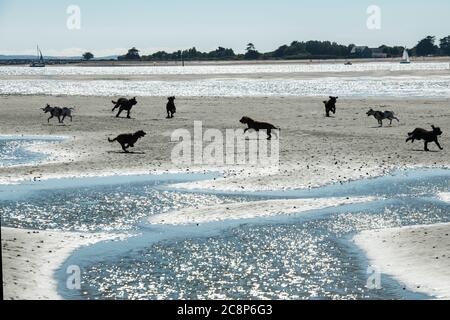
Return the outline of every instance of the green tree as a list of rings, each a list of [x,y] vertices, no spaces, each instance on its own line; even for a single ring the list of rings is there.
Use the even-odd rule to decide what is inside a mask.
[[[446,55],[450,55],[450,36],[447,36],[447,37],[440,39],[440,46],[441,54]]]
[[[256,49],[253,43],[248,43],[246,47],[246,53],[244,56],[244,58],[250,60],[254,60],[258,59],[261,55]]]
[[[122,60],[140,60],[139,50],[134,47],[130,49],[129,49],[126,55],[122,56],[121,56],[117,59]]]
[[[90,52],[85,52],[82,56],[84,60],[88,61],[94,58],[94,55]]]
[[[420,41],[414,49],[415,54],[418,56],[424,56],[433,55],[437,53],[438,52],[438,48],[435,44],[435,37],[433,36],[428,36]]]

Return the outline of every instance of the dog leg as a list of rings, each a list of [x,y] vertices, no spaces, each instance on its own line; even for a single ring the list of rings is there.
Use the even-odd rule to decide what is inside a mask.
[[[127,153],[128,153],[127,146],[124,145],[126,144],[121,144],[121,146],[124,152]]]
[[[130,114],[131,110],[127,110],[127,118],[130,119],[131,118]]]
[[[116,118],[118,118],[122,112],[123,110],[124,109],[119,109],[119,111],[116,116]]]
[[[271,140],[272,139],[271,130],[270,128],[268,131],[267,129],[267,133],[268,137],[267,140]]]
[[[424,146],[424,150],[428,152],[429,151],[428,146],[428,141],[425,141]]]
[[[437,146],[438,146],[440,150],[444,150],[443,149],[439,143],[437,139],[434,141]]]

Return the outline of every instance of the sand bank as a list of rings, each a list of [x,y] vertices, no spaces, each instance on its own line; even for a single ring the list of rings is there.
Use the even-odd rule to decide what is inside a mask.
[[[368,231],[363,232],[353,238],[358,246],[365,250],[372,264],[381,268],[381,272],[387,274],[391,275],[399,281],[405,284],[407,288],[413,291],[432,295],[440,299],[450,299],[450,223],[425,226],[417,226],[382,230]]]
[[[337,198],[315,199],[281,200],[276,200],[260,201],[248,203],[242,203],[222,205],[213,207],[195,208],[191,208],[152,216],[147,220],[151,224],[169,224],[173,225],[194,224],[198,224],[228,220],[253,219],[251,218],[266,217],[280,215],[290,215],[308,211],[340,206],[343,205],[367,202],[375,200],[375,198],[369,197],[358,197],[354,198]]]
[[[83,246],[89,245],[98,242],[119,237],[111,234],[96,234],[74,233],[51,231],[43,231],[25,230],[9,228],[1,228],[1,236],[3,260],[3,279],[4,299],[9,300],[57,300],[61,299],[57,292],[57,282],[54,276],[56,271],[70,255],[75,250]]]

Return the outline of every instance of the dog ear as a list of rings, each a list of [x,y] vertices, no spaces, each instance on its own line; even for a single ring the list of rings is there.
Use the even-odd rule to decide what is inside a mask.
[[[435,126],[433,125],[431,125],[432,129],[435,129]]]

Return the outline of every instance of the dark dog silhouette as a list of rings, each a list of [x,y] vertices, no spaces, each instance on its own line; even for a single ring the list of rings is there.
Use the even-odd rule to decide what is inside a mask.
[[[252,129],[258,132],[261,130],[267,130],[268,140],[271,140],[272,137],[271,132],[273,130],[280,130],[280,129],[269,123],[255,121],[252,119],[248,117],[243,117],[240,121],[241,123],[246,124],[247,124],[248,128],[247,127],[244,131],[245,134],[248,130]]]
[[[169,119],[173,118],[175,113],[176,113],[176,107],[174,102],[176,98],[174,96],[168,98],[168,102],[166,106],[167,115],[167,119]]]
[[[420,128],[416,128],[413,132],[409,133],[408,134],[409,138],[405,141],[407,142],[412,141],[413,144],[415,140],[423,140],[425,141],[424,145],[424,149],[425,151],[429,151],[428,147],[428,143],[433,142],[435,142],[437,146],[438,146],[440,150],[444,150],[441,146],[438,141],[438,136],[442,135],[442,132],[440,128],[433,125],[432,126],[433,131],[428,131],[424,129]]]
[[[325,105],[326,117],[330,117],[330,112],[333,112],[334,115],[336,112],[336,104],[338,97],[329,96],[330,100],[329,101],[325,101],[323,102]]]
[[[367,112],[367,116],[374,116],[374,117],[378,122],[381,128],[383,125],[383,120],[386,119],[390,120],[390,125],[392,125],[392,121],[395,119],[399,122],[401,121],[396,117],[394,112],[390,111],[384,111],[386,112],[380,111],[375,111],[372,109],[371,109]]]
[[[119,111],[116,116],[118,118],[123,111],[127,111],[127,118],[130,118],[130,113],[133,106],[137,104],[137,101],[135,96],[133,99],[120,98],[117,102],[113,101],[111,102],[116,105],[115,106],[112,110],[113,113],[115,110],[115,109],[119,108]]]
[[[133,148],[135,144],[139,139],[143,138],[146,134],[145,132],[141,130],[133,134],[122,134],[113,139],[108,138],[108,141],[111,143],[116,141],[120,144],[122,148],[125,153],[129,153],[128,148]]]
[[[69,117],[72,123],[72,114],[73,108],[69,108],[65,107],[64,108],[58,107],[51,107],[48,103],[45,108],[41,109],[46,113],[50,113],[51,116],[48,119],[48,124],[52,118],[57,117],[59,123],[63,123],[66,117]]]

